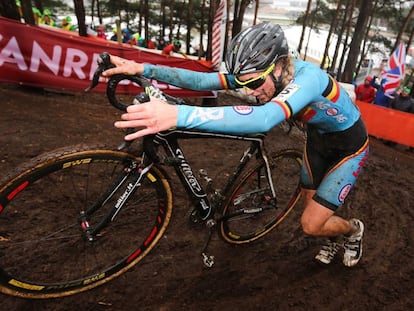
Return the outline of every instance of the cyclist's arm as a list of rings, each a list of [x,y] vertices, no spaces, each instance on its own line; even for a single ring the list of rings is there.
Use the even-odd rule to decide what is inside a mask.
[[[262,106],[237,106],[215,107],[198,107],[183,105],[178,106],[177,128],[196,129],[206,131],[239,134],[252,134],[265,132],[269,131],[272,127],[281,122],[286,118],[285,110],[276,104],[270,102]]]
[[[242,106],[220,107],[208,107],[178,106],[177,128],[198,129],[204,131],[241,134],[252,134],[256,133],[267,132],[272,128],[286,119],[297,113],[310,103],[320,96],[322,84],[325,87],[329,79],[326,75],[322,77],[315,76],[310,72],[296,75],[294,82],[289,84],[279,95],[266,104],[259,106]]]
[[[144,64],[143,76],[147,78],[153,79],[160,81],[179,87],[196,91],[209,90],[232,89],[238,88],[235,82],[234,76],[217,72],[199,72],[180,68],[156,66],[157,65]]]

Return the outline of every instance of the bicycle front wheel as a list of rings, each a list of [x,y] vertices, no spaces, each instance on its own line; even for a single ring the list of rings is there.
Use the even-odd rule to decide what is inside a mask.
[[[163,172],[154,166],[150,169],[138,183],[136,191],[131,191],[134,180],[133,174],[125,173],[141,160],[128,153],[103,149],[75,148],[51,153],[36,159],[18,173],[0,188],[0,292],[11,295],[28,298],[48,298],[65,296],[84,291],[102,284],[118,276],[139,262],[156,244],[164,232],[170,220],[172,208],[172,196],[170,186]],[[93,229],[115,205],[117,209],[126,194],[130,197],[109,223],[105,226],[91,240],[85,233],[85,225]],[[87,211],[88,218],[82,220],[83,211]]]
[[[246,174],[234,188],[231,192],[230,196],[226,199],[222,214],[223,214],[220,226],[220,232],[225,241],[234,244],[240,244],[252,242],[262,237],[271,231],[286,217],[296,204],[300,197],[300,189],[299,185],[301,162],[302,164],[302,153],[296,150],[288,149],[279,152],[269,157],[270,167],[274,187],[276,194],[275,198],[272,194],[266,171],[266,166],[264,161],[260,163]]]

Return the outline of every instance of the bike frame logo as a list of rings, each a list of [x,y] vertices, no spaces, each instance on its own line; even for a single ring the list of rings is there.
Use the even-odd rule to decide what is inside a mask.
[[[200,193],[202,189],[200,185],[194,175],[194,174],[191,169],[187,162],[185,162],[185,159],[182,150],[178,149],[175,152],[175,153],[179,159],[183,160],[180,166],[185,176],[188,183],[191,187],[193,189],[198,193],[194,194]]]

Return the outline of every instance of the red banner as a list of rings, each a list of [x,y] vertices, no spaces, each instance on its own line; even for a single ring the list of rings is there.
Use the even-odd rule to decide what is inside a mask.
[[[122,44],[93,37],[81,37],[76,33],[55,28],[34,26],[21,23],[17,21],[0,17],[0,81],[46,88],[74,91],[82,91],[89,85],[97,66],[96,60],[100,53],[105,52],[143,63],[148,63],[166,66],[171,66],[211,73],[212,69],[202,62],[195,60],[163,55],[145,50],[126,44]],[[216,97],[216,92],[198,92],[181,89],[167,84],[152,82],[169,95],[181,97]],[[140,89],[129,81],[125,81],[125,85],[117,87],[117,92],[134,94],[139,93]],[[106,84],[102,81],[94,90],[98,92],[105,92]]]

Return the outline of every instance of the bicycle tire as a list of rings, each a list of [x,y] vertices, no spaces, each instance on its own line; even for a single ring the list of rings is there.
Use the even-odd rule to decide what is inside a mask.
[[[222,238],[227,242],[234,244],[242,244],[252,242],[262,237],[274,229],[283,221],[299,200],[300,196],[300,189],[299,185],[300,173],[300,169],[302,162],[302,152],[292,149],[286,149],[273,154],[269,158],[276,198],[273,200],[267,179],[264,173],[266,168],[264,160],[246,173],[235,186],[226,200],[222,212],[222,219],[220,223],[219,230]]]
[[[114,221],[107,226],[92,243],[83,236],[79,219],[80,210],[85,209],[98,200],[103,203],[102,195],[113,181],[115,176],[133,161],[141,161],[138,157],[124,152],[105,149],[98,149],[79,146],[49,153],[34,160],[0,188],[0,292],[15,296],[27,298],[53,298],[71,295],[88,290],[103,284],[122,274],[142,260],[157,243],[168,225],[172,211],[172,197],[171,188],[164,172],[154,165],[146,174],[139,189],[131,195]],[[104,203],[102,208],[88,221],[92,225],[104,213],[104,209],[117,203],[117,193],[122,193],[128,186],[129,179],[123,186],[115,190],[115,194],[110,201]]]

